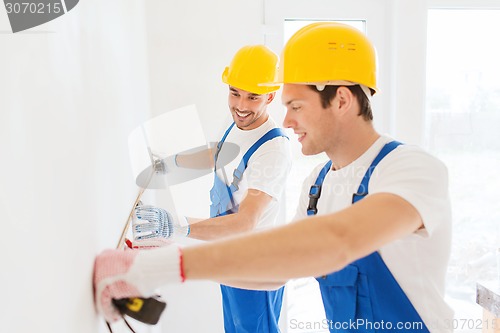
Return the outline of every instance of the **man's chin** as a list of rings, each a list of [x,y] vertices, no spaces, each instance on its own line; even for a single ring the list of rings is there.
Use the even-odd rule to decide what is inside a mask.
[[[249,119],[242,120],[236,117],[235,119],[233,116],[233,121],[235,122],[237,127],[245,130],[249,128],[254,122],[247,120]]]

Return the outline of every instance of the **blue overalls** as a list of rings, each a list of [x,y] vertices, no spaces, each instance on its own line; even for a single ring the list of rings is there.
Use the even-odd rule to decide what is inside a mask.
[[[389,270],[378,252],[375,252],[351,263],[341,270],[322,277],[316,277],[319,284],[330,332],[381,332],[385,331],[400,332],[429,332],[419,315]],[[389,153],[402,143],[392,141],[385,145],[369,167],[360,184],[357,193],[353,194],[352,203],[354,204],[368,194],[368,185],[370,177],[378,163]],[[322,169],[315,183],[311,188],[309,194],[310,200],[307,212],[308,216],[317,214],[316,204],[321,194],[321,186],[325,176],[331,167],[331,160]]]
[[[279,333],[278,323],[282,304],[282,299],[284,287],[274,291],[259,291],[242,289],[221,285],[225,332],[230,333]],[[211,217],[221,216],[234,213],[238,211],[238,205],[234,202],[233,195],[239,188],[238,186],[252,154],[264,143],[274,138],[281,136],[288,138],[282,129],[274,128],[269,131],[250,147],[233,173],[233,183],[228,187],[225,182],[218,177],[215,168],[214,177],[214,185],[210,192],[211,203],[210,212]],[[225,140],[227,136],[235,124],[233,123],[227,130],[221,140],[217,145],[217,149],[214,158],[215,162]]]

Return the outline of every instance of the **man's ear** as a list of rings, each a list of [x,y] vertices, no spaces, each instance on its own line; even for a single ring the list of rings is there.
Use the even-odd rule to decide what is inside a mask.
[[[344,86],[340,86],[337,90],[336,96],[338,100],[339,109],[344,111],[349,109],[354,101],[354,97],[355,98],[350,89]]]
[[[276,92],[272,92],[267,94],[268,95],[267,97],[266,104],[270,104],[274,99],[276,94]]]

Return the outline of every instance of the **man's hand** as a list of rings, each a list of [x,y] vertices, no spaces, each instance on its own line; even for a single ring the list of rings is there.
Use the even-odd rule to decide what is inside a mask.
[[[95,301],[98,312],[102,314],[109,323],[117,321],[121,316],[111,301],[117,299],[136,297],[148,298],[153,295],[158,287],[166,284],[184,282],[181,265],[182,255],[180,248],[173,244],[156,249],[142,250],[107,250],[98,255],[95,261],[93,283],[94,283]]]
[[[135,208],[135,214],[132,225],[132,229],[134,237],[134,241],[139,241],[154,238],[164,238],[168,239],[174,235],[185,236],[189,236],[190,228],[185,217],[179,218],[174,218],[174,216],[162,208],[146,205],[141,205]],[[181,225],[180,219],[184,219],[184,225]]]

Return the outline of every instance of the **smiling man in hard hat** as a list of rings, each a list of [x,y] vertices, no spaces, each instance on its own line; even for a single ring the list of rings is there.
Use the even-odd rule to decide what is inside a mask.
[[[233,285],[257,288],[277,287],[289,279],[306,276],[317,276],[324,304],[327,328],[332,332],[452,332],[453,313],[444,300],[444,279],[450,252],[451,220],[447,169],[440,161],[416,146],[401,143],[376,131],[372,123],[371,96],[378,92],[375,49],[367,38],[358,30],[343,24],[323,22],[309,25],[298,31],[287,43],[282,54],[279,81],[284,83],[282,101],[288,110],[283,124],[296,132],[304,154],[311,155],[325,152],[330,160],[317,166],[304,182],[295,223],[265,231],[196,247],[177,248],[174,244],[158,250],[134,252],[106,251],[96,258],[95,279],[98,303],[105,290],[115,297],[147,296],[159,285],[197,279],[209,279]],[[148,267],[149,260],[165,263],[160,267]],[[121,281],[126,281],[127,291],[115,287]],[[146,277],[137,277],[139,271]]]
[[[172,230],[161,230],[157,235],[179,235],[204,240],[212,240],[245,232],[268,229],[277,226],[278,213],[283,201],[283,193],[291,165],[291,153],[288,137],[269,115],[267,107],[274,99],[279,85],[260,86],[260,83],[275,80],[279,56],[263,45],[248,45],[239,49],[222,75],[222,81],[229,86],[228,103],[232,121],[212,152],[215,162],[214,184],[210,192],[211,204],[210,211],[211,219],[201,220],[189,218],[187,224],[174,220]],[[276,333],[280,331],[278,324],[281,309],[284,288],[268,291],[248,290],[221,285],[225,331],[229,333],[248,332]],[[152,216],[156,212],[172,219],[172,215],[158,207],[145,206],[136,208],[136,215],[140,221],[159,220],[160,216]],[[151,222],[134,225],[135,242],[151,235]],[[240,149],[240,156],[227,166],[218,166],[218,159],[226,154],[230,155],[235,143]],[[185,156],[176,157],[177,167],[189,166]]]

